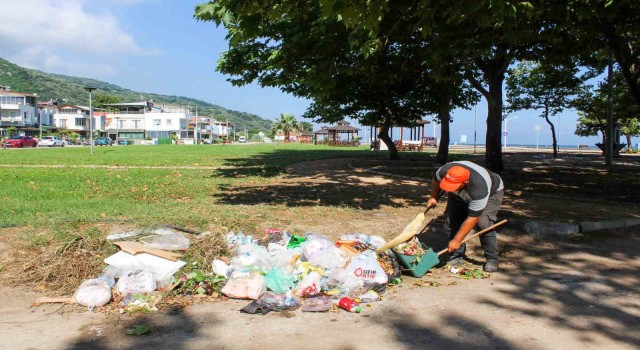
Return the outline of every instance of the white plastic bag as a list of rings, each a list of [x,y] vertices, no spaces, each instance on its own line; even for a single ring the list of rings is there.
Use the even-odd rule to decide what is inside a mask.
[[[106,281],[99,279],[90,279],[84,281],[77,289],[74,294],[74,299],[78,304],[89,307],[90,309],[97,306],[102,306],[110,302],[112,296],[111,289]]]
[[[320,293],[321,289],[320,285],[321,277],[319,273],[315,271],[312,271],[300,281],[294,291],[294,295],[305,298]]]
[[[388,281],[388,277],[378,262],[376,253],[370,249],[352,257],[350,264],[346,267],[344,277],[347,279],[352,279],[361,280],[364,282],[371,282],[381,284],[386,284]]]
[[[228,279],[233,270],[233,268],[225,263],[224,261],[216,259],[212,263],[212,272],[218,275],[224,276]]]
[[[115,286],[118,291],[124,294],[131,293],[145,293],[154,291],[156,288],[156,281],[154,277],[152,272],[144,270],[136,270],[134,271],[128,271],[123,273],[118,281]]]

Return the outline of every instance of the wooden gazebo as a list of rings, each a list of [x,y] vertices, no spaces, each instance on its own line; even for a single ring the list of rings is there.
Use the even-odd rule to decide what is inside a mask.
[[[343,120],[338,122],[336,126],[324,127],[314,132],[315,144],[324,144],[332,146],[359,146],[358,133],[360,129],[352,126],[347,121]],[[342,137],[346,135],[346,138]]]
[[[393,126],[389,128],[389,134],[393,135],[394,127],[400,127],[400,139],[394,141],[398,150],[401,151],[422,151],[425,145],[425,125],[431,123],[427,120],[419,119],[410,125],[398,126]],[[379,128],[374,126],[370,126],[370,135],[378,135]],[[384,150],[387,147],[381,145],[381,141],[376,137],[375,145],[373,147],[378,150],[382,146]],[[409,139],[404,139],[406,134]],[[405,128],[407,132],[405,135]]]

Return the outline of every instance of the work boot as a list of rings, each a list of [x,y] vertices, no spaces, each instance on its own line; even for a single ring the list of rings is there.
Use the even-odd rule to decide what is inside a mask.
[[[464,265],[464,257],[462,256],[458,257],[454,257],[449,260],[448,260],[447,264],[451,266],[460,266]]]
[[[489,259],[491,260],[487,260],[483,268],[485,272],[495,272],[499,270],[499,261],[496,259]]]

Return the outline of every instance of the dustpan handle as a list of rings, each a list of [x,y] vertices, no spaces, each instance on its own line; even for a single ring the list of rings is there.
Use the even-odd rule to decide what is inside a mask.
[[[464,239],[461,243],[462,244],[476,237],[494,229],[499,226],[509,221],[505,219],[493,225],[474,234]],[[439,256],[449,251],[448,250],[448,248],[446,248],[436,254]]]

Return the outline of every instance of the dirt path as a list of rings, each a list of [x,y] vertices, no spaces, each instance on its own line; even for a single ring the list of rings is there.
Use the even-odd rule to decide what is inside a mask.
[[[199,305],[182,310],[157,313],[138,319],[82,313],[60,314],[58,307],[46,306],[30,310],[29,303],[36,294],[1,288],[0,311],[3,316],[0,329],[1,349],[48,349],[71,348],[112,349],[148,348],[185,349],[245,349],[249,348],[324,349],[420,349],[429,348],[537,349],[576,348],[597,349],[632,349],[640,346],[640,334],[636,331],[640,320],[640,278],[637,273],[640,266],[640,257],[637,251],[640,241],[637,231],[608,238],[596,237],[584,242],[530,245],[527,254],[515,249],[517,236],[506,235],[502,242],[504,249],[512,253],[505,260],[504,271],[483,280],[460,280],[449,277],[446,270],[439,270],[419,280],[406,277],[403,284],[387,293],[385,301],[367,306],[361,314],[337,313],[313,314],[297,311],[256,316],[237,313],[247,301],[230,301]],[[153,333],[139,337],[125,336],[125,330],[136,324],[151,325]]]
[[[344,312],[313,314],[298,311],[257,316],[241,314],[237,311],[246,301],[217,302],[151,314],[142,318],[108,316],[74,311],[65,313],[57,306],[29,307],[38,294],[0,286],[0,315],[0,349],[120,349],[143,348],[192,349],[422,349],[429,348],[536,349],[577,348],[596,349],[635,349],[640,347],[640,334],[636,331],[640,320],[640,234],[640,226],[622,231],[584,237],[574,241],[538,243],[512,228],[503,229],[500,236],[503,271],[483,280],[462,280],[452,277],[446,269],[435,270],[421,279],[406,278],[403,284],[388,291],[383,302],[371,304],[360,315]],[[351,169],[344,160],[299,164],[289,169],[289,175],[276,182],[229,190],[226,200],[229,204],[285,203],[288,209],[281,214],[301,231],[323,233],[333,237],[348,232],[374,232],[391,238],[422,208],[426,189],[417,181],[387,178]],[[125,330],[136,324],[151,325],[152,334],[137,337],[125,336]],[[480,258],[477,240],[469,246],[471,258]],[[444,210],[440,205],[436,215]]]

